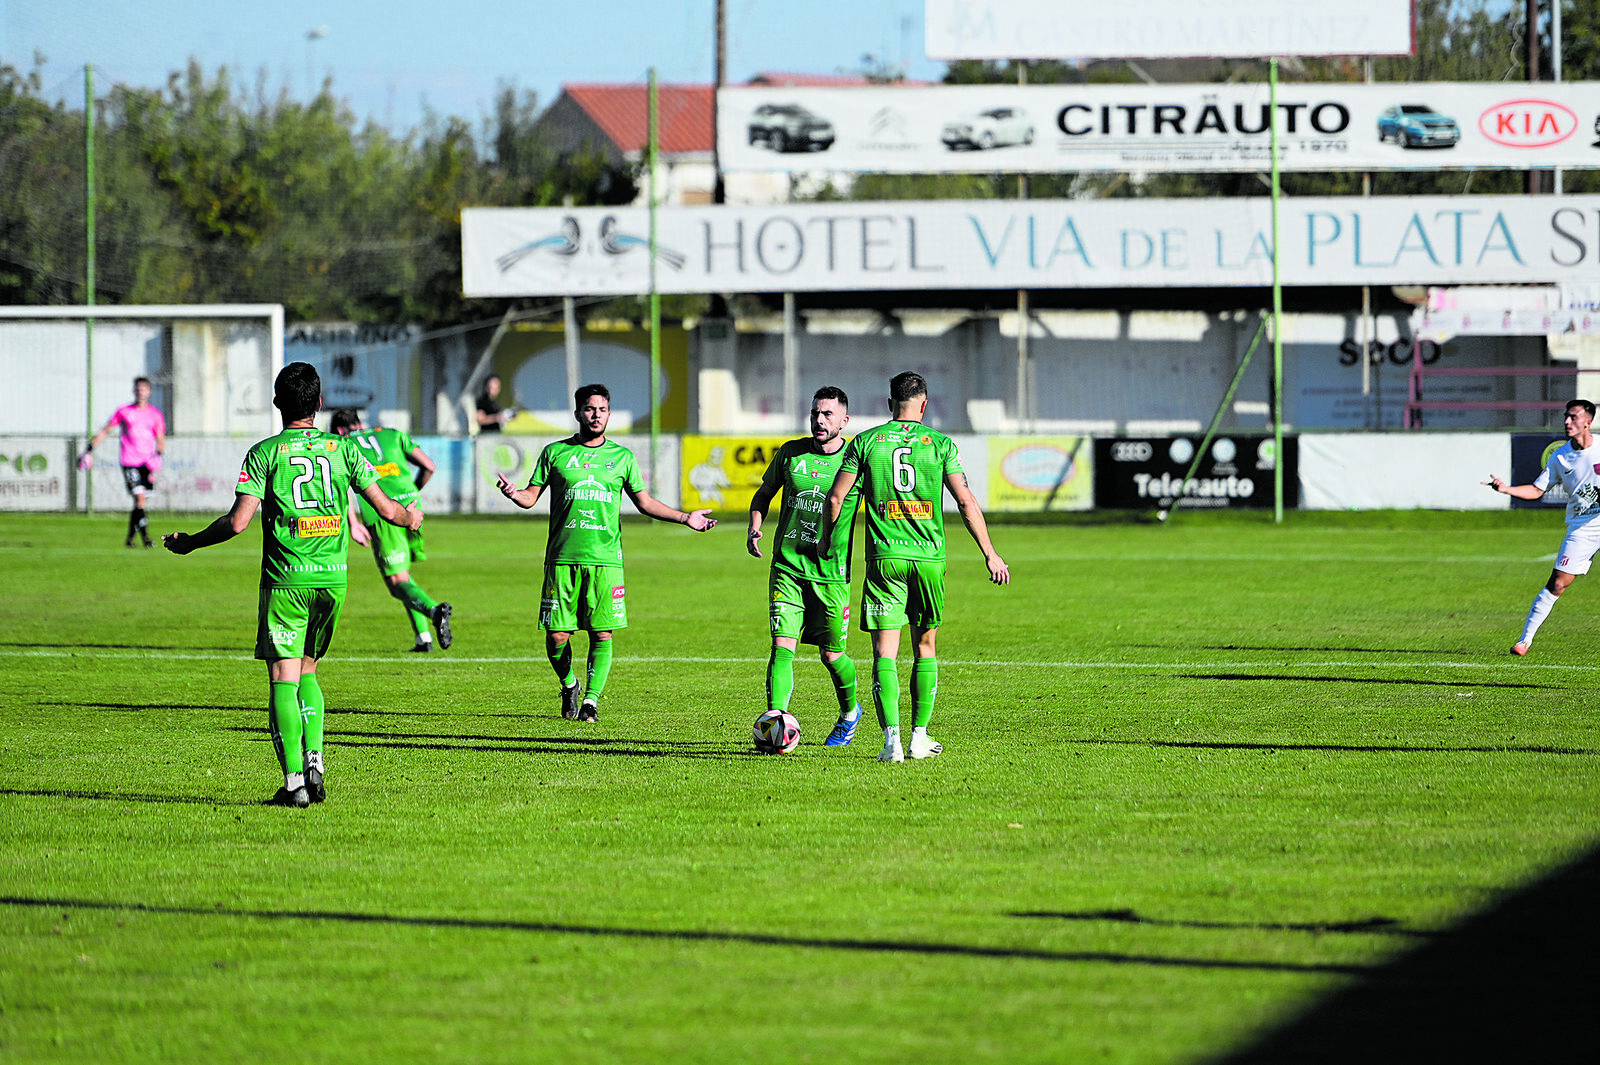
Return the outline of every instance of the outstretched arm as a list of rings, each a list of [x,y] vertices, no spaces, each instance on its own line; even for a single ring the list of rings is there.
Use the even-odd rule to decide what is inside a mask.
[[[819,539],[818,552],[820,558],[831,558],[833,530],[842,513],[844,501],[854,486],[858,478],[857,473],[841,469],[837,474],[826,500],[821,517],[818,535]]]
[[[946,485],[957,503],[958,511],[967,529],[984,555],[991,582],[1001,586],[1009,583],[1009,568],[993,547],[980,506],[972,493],[965,473],[949,473],[945,479]]]
[[[162,535],[163,547],[179,555],[186,555],[194,550],[226,542],[245,530],[258,510],[261,500],[255,496],[244,494],[237,494],[233,505],[227,513],[220,516],[198,533],[173,533]]]
[[[762,553],[758,544],[762,536],[761,528],[769,506],[777,490],[775,486],[771,487],[764,481],[753,495],[749,515],[749,522],[746,545],[748,553],[755,558],[762,558]]]
[[[523,509],[530,509],[535,505],[542,492],[544,486],[531,484],[522,489],[517,489],[507,475],[503,474],[497,475],[497,486],[502,495]]]
[[[361,494],[383,520],[393,525],[415,531],[420,528],[423,520],[423,513],[414,504],[404,507],[383,493],[375,482],[361,490]]]
[[[696,531],[701,532],[707,531],[717,524],[709,509],[687,512],[676,510],[655,499],[645,490],[624,487],[637,509],[642,513],[657,520],[683,524]]]
[[[1511,485],[1492,474],[1489,479],[1480,483],[1489,487],[1498,493],[1529,501],[1537,500],[1543,497],[1545,490],[1539,489],[1535,484]]]

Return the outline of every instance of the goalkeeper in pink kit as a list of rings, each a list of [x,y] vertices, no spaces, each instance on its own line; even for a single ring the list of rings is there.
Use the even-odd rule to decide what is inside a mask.
[[[80,469],[89,469],[93,450],[116,428],[120,434],[120,461],[127,489],[133,500],[125,546],[132,547],[137,532],[145,548],[153,547],[145,510],[149,491],[153,490],[155,474],[160,471],[167,427],[162,412],[149,402],[153,389],[148,378],[141,376],[134,379],[135,402],[118,408],[106,424],[91,440],[79,459]]]

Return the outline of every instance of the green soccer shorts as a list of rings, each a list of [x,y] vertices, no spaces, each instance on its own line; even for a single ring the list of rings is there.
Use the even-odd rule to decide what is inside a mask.
[[[408,570],[412,563],[427,560],[422,530],[413,531],[406,528],[392,525],[377,517],[368,527],[372,537],[371,548],[381,574],[386,578]]]
[[[883,559],[868,562],[862,591],[860,628],[864,631],[897,629],[909,624],[924,629],[935,629],[942,623],[945,565],[944,561],[923,561],[904,559]]]
[[[849,615],[849,585],[842,583],[827,583],[805,580],[773,567],[770,572],[769,589],[771,632],[774,637],[796,638],[800,643],[813,644],[828,652],[845,652]]]
[[[564,564],[547,564],[545,568],[539,625],[541,629],[555,632],[596,631],[612,631],[627,628],[623,569],[619,566]]]
[[[330,647],[346,594],[346,588],[262,588],[259,595],[258,626],[255,659],[270,661],[277,659],[302,658],[322,659]]]

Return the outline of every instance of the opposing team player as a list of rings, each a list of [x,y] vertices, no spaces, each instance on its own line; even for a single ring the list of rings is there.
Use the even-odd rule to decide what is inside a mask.
[[[561,684],[562,717],[595,723],[599,704],[612,665],[612,633],[627,626],[620,519],[620,499],[625,492],[643,515],[706,532],[717,524],[708,511],[682,512],[656,500],[646,491],[636,461],[628,449],[607,439],[610,392],[602,383],[581,386],[574,395],[578,431],[569,438],[549,444],[541,452],[527,486],[518,490],[504,473],[497,477],[500,493],[523,509],[532,508],[547,488],[551,494],[539,624],[546,633],[546,654]],[[590,634],[586,685],[580,686],[573,669],[571,638],[580,628]]]
[[[815,392],[810,417],[811,435],[781,444],[771,461],[750,504],[747,550],[752,557],[761,558],[762,525],[773,497],[783,492],[769,576],[769,596],[772,643],[767,673],[767,709],[787,710],[794,688],[793,661],[799,642],[818,645],[821,659],[831,676],[839,703],[839,717],[825,743],[829,746],[846,746],[852,741],[862,712],[857,700],[857,673],[853,662],[845,652],[849,615],[850,549],[857,499],[848,499],[834,528],[834,546],[827,559],[819,557],[820,526],[827,495],[841,464],[846,443],[842,434],[849,421],[847,395],[839,388],[827,385]]]
[[[399,528],[382,521],[363,497],[358,500],[360,520],[352,520],[351,531],[355,543],[371,546],[377,566],[391,595],[403,605],[415,633],[413,652],[432,652],[434,644],[429,629],[430,620],[438,632],[438,648],[447,650],[452,644],[451,603],[435,601],[411,578],[411,564],[427,559],[423,533]],[[357,411],[346,408],[335,411],[329,424],[333,432],[357,442],[380,475],[379,486],[383,493],[403,506],[419,503],[421,491],[437,469],[429,456],[404,432],[390,427],[364,428]],[[418,469],[414,479],[410,467]]]
[[[146,507],[148,494],[154,487],[156,473],[160,471],[165,442],[166,428],[163,413],[151,403],[152,385],[148,378],[139,376],[133,382],[135,402],[118,408],[102,429],[95,434],[77,461],[81,469],[89,469],[93,451],[115,427],[120,432],[120,461],[127,490],[133,501],[125,543],[125,547],[132,547],[136,532],[141,538],[145,548],[154,546],[148,530]]]
[[[415,506],[404,507],[385,496],[378,486],[378,474],[353,441],[316,430],[313,417],[321,407],[321,381],[313,366],[299,361],[283,368],[274,384],[274,403],[281,415],[283,431],[254,445],[246,455],[232,508],[196,534],[174,533],[162,537],[165,548],[180,555],[227,541],[245,530],[259,508],[263,513],[263,546],[255,658],[266,661],[269,675],[269,724],[285,783],[269,803],[303,808],[325,798],[323,745],[325,702],[316,671],[331,644],[346,593],[349,532],[346,516],[349,490],[354,487],[385,522],[415,531],[424,519]]]
[[[1567,532],[1558,552],[1558,559],[1546,585],[1534,596],[1521,637],[1510,649],[1514,655],[1526,656],[1536,633],[1559,598],[1577,576],[1586,573],[1600,544],[1600,449],[1591,430],[1597,406],[1588,400],[1576,399],[1566,404],[1564,422],[1568,442],[1551,452],[1541,472],[1529,484],[1511,485],[1493,475],[1483,483],[1499,493],[1530,501],[1540,499],[1555,481],[1562,484],[1568,499],[1566,514]]]
[[[902,762],[907,749],[916,760],[936,756],[944,749],[927,734],[937,692],[936,636],[942,620],[946,553],[942,506],[942,491],[948,489],[970,534],[984,555],[990,581],[998,585],[1009,584],[1009,568],[992,546],[984,518],[949,437],[921,423],[927,407],[927,384],[921,376],[907,371],[891,379],[888,406],[893,420],[856,436],[847,447],[827,500],[820,535],[824,558],[834,544],[833,530],[859,478],[866,509],[866,572],[862,594],[860,627],[870,633],[874,658],[874,695],[885,738],[879,761]],[[910,743],[903,748],[900,733],[897,661],[901,627],[910,624],[915,642],[911,680],[913,727]]]

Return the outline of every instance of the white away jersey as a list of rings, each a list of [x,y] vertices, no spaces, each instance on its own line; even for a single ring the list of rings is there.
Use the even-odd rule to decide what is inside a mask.
[[[1584,524],[1600,516],[1600,440],[1596,440],[1588,449],[1578,450],[1569,442],[1552,453],[1545,466],[1532,483],[1542,491],[1550,488],[1553,482],[1559,482],[1566,492],[1568,499],[1566,518],[1568,525]]]

